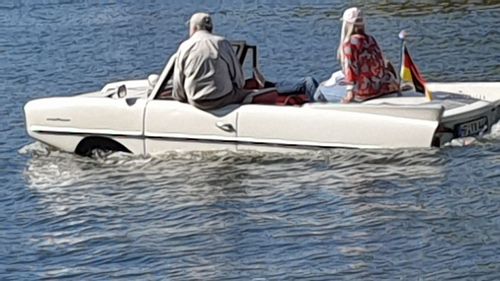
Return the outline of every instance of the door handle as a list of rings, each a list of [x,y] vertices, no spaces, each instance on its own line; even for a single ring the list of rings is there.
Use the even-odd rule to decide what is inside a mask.
[[[218,123],[217,121],[215,125],[220,129],[227,132],[234,132],[236,131],[232,124],[221,122],[219,121]]]

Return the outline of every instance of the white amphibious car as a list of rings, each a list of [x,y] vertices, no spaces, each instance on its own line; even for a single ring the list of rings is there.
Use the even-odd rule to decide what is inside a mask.
[[[172,99],[170,78],[172,70],[167,67],[160,76],[152,75],[146,80],[123,81],[108,84],[100,91],[68,97],[45,98],[29,101],[24,108],[28,134],[35,139],[65,151],[86,155],[95,149],[124,151],[139,154],[154,154],[172,150],[215,150],[219,149],[240,150],[244,149],[277,150],[292,148],[330,148],[335,147],[366,148],[438,147],[456,138],[479,135],[489,132],[491,128],[500,118],[500,83],[431,83],[427,86],[433,91],[434,99],[430,102],[422,95],[414,94],[373,99],[362,103],[343,104],[331,103],[309,103],[303,94],[280,96],[273,87],[263,88],[262,77],[254,71],[247,81],[247,88],[256,90],[246,99],[250,104],[232,105],[213,111],[204,111]],[[245,68],[257,68],[257,48],[242,41],[234,43],[235,50]]]

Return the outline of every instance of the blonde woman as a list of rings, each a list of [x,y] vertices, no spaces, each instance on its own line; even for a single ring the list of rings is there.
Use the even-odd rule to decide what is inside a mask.
[[[394,70],[392,66],[387,67],[381,50],[375,38],[365,32],[365,23],[361,9],[353,7],[346,10],[343,15],[342,22],[341,40],[339,46],[337,54],[340,61],[347,86],[346,94],[342,101],[343,103],[355,102],[359,102],[399,91],[399,84]]]

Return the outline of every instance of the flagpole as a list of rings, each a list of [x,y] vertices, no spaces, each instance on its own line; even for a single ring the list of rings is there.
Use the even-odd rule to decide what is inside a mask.
[[[404,59],[404,53],[406,41],[406,38],[408,34],[405,30],[401,30],[401,31],[398,36],[401,41],[401,49],[400,64],[400,68],[399,79],[400,91],[402,88],[403,75]]]
[[[406,55],[408,56],[408,60],[410,60],[411,64],[410,72],[412,81],[411,82],[413,87],[415,91],[419,91],[419,89],[423,87],[424,95],[430,102],[433,98],[432,93],[428,88],[425,81],[416,67],[414,63],[409,54],[405,54],[408,52],[406,45],[406,39],[408,34],[404,29],[399,33],[399,37],[401,40],[401,57],[400,82],[400,90],[402,90],[403,86],[405,70],[405,65]],[[415,78],[417,79],[419,86],[415,85]]]

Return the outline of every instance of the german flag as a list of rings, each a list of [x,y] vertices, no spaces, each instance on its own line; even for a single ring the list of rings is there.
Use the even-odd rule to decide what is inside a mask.
[[[424,94],[428,100],[432,100],[432,95],[431,91],[426,88],[426,82],[412,58],[405,43],[403,43],[402,57],[401,74],[401,85],[408,84],[412,84],[416,91]]]

